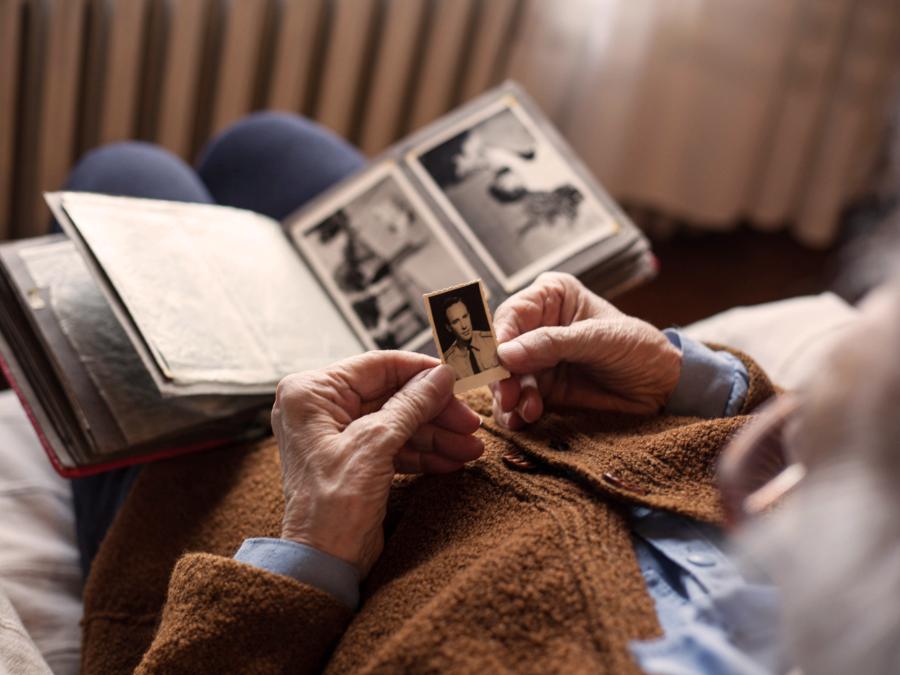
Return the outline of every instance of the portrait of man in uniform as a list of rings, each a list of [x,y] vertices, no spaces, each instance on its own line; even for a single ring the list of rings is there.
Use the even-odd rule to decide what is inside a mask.
[[[444,301],[443,319],[446,329],[454,335],[454,342],[444,354],[446,363],[452,367],[457,374],[458,379],[471,376],[498,366],[496,343],[490,331],[473,330],[471,314],[465,302],[459,296],[449,296]]]
[[[508,373],[500,366],[497,354],[497,345],[481,282],[476,281],[425,295],[426,305],[429,312],[436,343],[442,360],[454,370],[457,380],[455,391],[463,391],[507,377]]]

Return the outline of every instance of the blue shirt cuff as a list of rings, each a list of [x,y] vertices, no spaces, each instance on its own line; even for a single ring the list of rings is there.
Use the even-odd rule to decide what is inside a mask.
[[[330,594],[352,609],[356,609],[359,602],[359,574],[355,567],[347,562],[310,546],[282,539],[266,538],[252,538],[245,540],[234,556],[235,560],[278,574],[285,575]]]
[[[670,342],[682,351],[682,367],[680,379],[664,410],[670,414],[697,416],[705,418],[715,418],[735,415],[742,407],[748,390],[749,378],[746,368],[738,358],[727,352],[715,351],[671,328],[663,331]]]

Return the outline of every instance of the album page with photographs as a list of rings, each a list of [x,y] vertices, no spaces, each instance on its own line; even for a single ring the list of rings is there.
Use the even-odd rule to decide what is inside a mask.
[[[0,244],[0,368],[19,395],[56,469],[64,475],[81,475],[230,442],[268,431],[267,416],[277,382],[289,373],[322,366],[368,349],[407,349],[436,354],[457,372],[457,391],[502,377],[491,325],[491,308],[546,270],[555,269],[581,275],[596,291],[610,293],[654,273],[647,241],[593,179],[523,91],[511,82],[477,99],[397,144],[373,162],[280,223],[250,211],[220,206],[65,192],[45,195],[65,235]]]
[[[481,278],[489,301],[493,306],[532,281],[540,272],[556,269],[585,277],[595,290],[609,294],[653,275],[653,262],[646,239],[597,183],[525,93],[515,83],[507,83],[423,129],[382,154],[366,170],[344,182],[286,221],[287,232],[366,348],[396,348],[434,352],[429,314],[422,295]]]

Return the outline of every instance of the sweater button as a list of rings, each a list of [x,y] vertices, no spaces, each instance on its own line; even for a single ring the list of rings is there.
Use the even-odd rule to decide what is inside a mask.
[[[649,493],[649,491],[641,487],[625,481],[609,471],[602,474],[602,480],[613,487],[628,492],[645,495]]]
[[[521,471],[528,472],[533,471],[538,467],[533,461],[517,451],[509,450],[502,455],[502,459],[505,464],[511,468]]]

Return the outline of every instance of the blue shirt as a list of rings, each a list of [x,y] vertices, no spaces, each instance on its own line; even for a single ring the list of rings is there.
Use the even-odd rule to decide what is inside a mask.
[[[667,512],[640,507],[632,509],[631,524],[636,555],[649,592],[653,597],[664,636],[657,640],[631,643],[632,653],[643,670],[661,675],[686,675],[700,672],[756,675],[780,669],[776,649],[778,642],[778,598],[773,585],[746,578],[726,554],[721,533],[713,526]],[[711,418],[736,414],[744,402],[748,385],[748,373],[739,359],[725,352],[716,352],[670,329],[664,332],[671,343],[682,351],[682,373],[668,404],[666,412]],[[237,560],[288,576],[331,594],[354,610],[359,602],[359,577],[352,565],[309,546],[278,539],[258,538],[246,540],[235,556]]]

